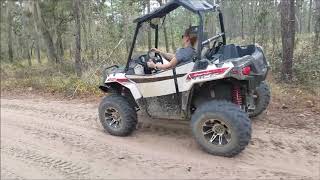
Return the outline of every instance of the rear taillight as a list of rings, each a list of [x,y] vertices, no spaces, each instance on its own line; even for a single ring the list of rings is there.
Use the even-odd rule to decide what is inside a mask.
[[[242,68],[242,74],[245,75],[249,75],[251,71],[251,70],[250,66],[245,66],[247,67]]]

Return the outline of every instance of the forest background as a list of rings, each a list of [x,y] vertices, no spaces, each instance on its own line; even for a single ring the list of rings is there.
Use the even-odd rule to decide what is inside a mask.
[[[0,56],[1,64],[1,91],[21,90],[37,91],[62,94],[69,97],[79,95],[99,95],[98,85],[101,81],[103,66],[115,64],[122,64],[126,62],[134,31],[135,25],[132,21],[136,18],[153,10],[167,2],[167,0],[35,0],[1,0],[0,38],[1,52]],[[298,93],[305,93],[320,96],[320,87],[320,0],[207,0],[210,2],[219,4],[224,15],[227,39],[227,43],[234,43],[243,45],[257,43],[263,46],[266,56],[270,63],[272,69],[268,79],[273,89],[293,89]],[[188,24],[194,20],[188,11],[180,9],[168,16],[162,25],[159,38],[160,48],[169,52],[174,52],[180,45],[181,34]],[[151,32],[147,29],[145,35],[138,37],[139,45],[150,48],[153,38]],[[219,25],[215,15],[206,19],[207,28],[214,34],[219,32]]]

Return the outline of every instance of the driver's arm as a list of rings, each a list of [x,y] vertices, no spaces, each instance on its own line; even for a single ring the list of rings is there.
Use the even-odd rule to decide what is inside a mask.
[[[175,56],[175,55],[171,53],[168,53],[162,52],[161,51],[159,52],[161,56],[163,56],[166,60],[171,61]]]
[[[148,62],[148,66],[151,68],[153,68],[163,70],[169,69],[175,67],[178,63],[177,59],[174,57],[173,57],[171,61],[169,63],[163,64],[156,64],[151,61]]]
[[[166,60],[171,61],[175,56],[175,54],[163,52],[160,50],[156,48],[151,48],[151,50],[156,51],[154,52],[158,53],[166,59]]]

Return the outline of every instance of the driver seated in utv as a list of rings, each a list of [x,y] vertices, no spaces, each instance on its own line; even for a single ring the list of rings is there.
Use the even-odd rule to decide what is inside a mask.
[[[154,52],[159,54],[167,60],[170,62],[163,64],[158,63],[154,63],[151,59],[147,62],[148,67],[153,69],[160,70],[165,70],[176,67],[177,65],[188,62],[189,61],[193,58],[196,53],[195,48],[194,48],[196,44],[197,40],[197,27],[195,26],[190,26],[189,28],[185,30],[184,35],[182,35],[182,38],[183,48],[178,49],[175,54],[163,52],[160,50],[156,48],[152,48],[151,51],[155,51]]]

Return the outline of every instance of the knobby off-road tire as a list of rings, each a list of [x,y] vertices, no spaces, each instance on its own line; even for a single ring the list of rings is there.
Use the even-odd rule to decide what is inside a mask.
[[[100,121],[102,125],[107,132],[112,135],[119,136],[127,136],[129,135],[135,130],[137,122],[137,117],[136,110],[130,104],[126,98],[120,95],[116,94],[112,94],[103,98],[102,102],[100,103],[99,110],[99,115]]]
[[[206,103],[200,106],[195,112],[192,117],[191,122],[191,126],[194,137],[198,144],[207,152],[214,155],[229,157],[233,157],[242,151],[248,144],[251,138],[251,122],[246,112],[242,111],[239,107],[230,102],[224,101],[219,101],[215,100]],[[220,142],[220,137],[215,136],[222,133],[224,127],[225,136],[221,136],[221,145]],[[211,143],[210,141],[214,138],[215,138]],[[212,133],[208,132],[212,131]]]
[[[255,95],[257,96],[255,100],[255,105],[256,107],[254,111],[250,112],[249,113],[249,117],[255,117],[261,114],[268,106],[270,102],[270,98],[271,98],[269,86],[265,83],[267,82],[261,82],[261,84],[256,88]]]

